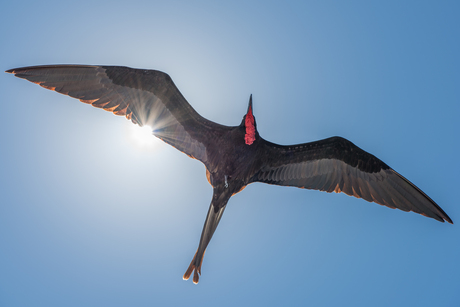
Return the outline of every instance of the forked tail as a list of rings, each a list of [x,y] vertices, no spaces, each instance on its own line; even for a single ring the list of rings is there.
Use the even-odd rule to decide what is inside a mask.
[[[218,189],[214,188],[214,192],[212,201],[210,206],[208,212],[203,229],[199,245],[194,257],[189,266],[183,277],[184,280],[188,280],[194,271],[193,279],[193,283],[197,284],[201,273],[201,267],[204,255],[206,248],[210,241],[216,229],[224,211],[229,198],[228,193],[217,193]]]

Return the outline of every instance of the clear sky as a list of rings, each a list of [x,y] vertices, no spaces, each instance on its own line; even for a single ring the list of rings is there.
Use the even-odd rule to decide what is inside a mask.
[[[393,210],[346,195],[254,184],[232,198],[205,256],[199,285],[181,279],[195,252],[212,193],[203,164],[154,139],[152,148],[140,148],[129,134],[129,121],[4,73],[0,73],[1,136],[0,207],[0,306],[221,306],[458,306],[460,299],[460,206],[457,193],[459,188],[460,76],[460,1],[112,1],[3,1],[0,12],[0,70],[42,64],[106,64],[167,71],[192,106],[204,117],[227,125],[238,125],[247,108],[248,96],[253,93],[254,111],[261,137],[280,144],[300,143],[340,135],[372,153],[420,187],[446,211],[455,224],[441,223],[417,214]]]

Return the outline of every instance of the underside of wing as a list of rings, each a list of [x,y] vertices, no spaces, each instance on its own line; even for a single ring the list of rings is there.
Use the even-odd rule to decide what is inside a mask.
[[[266,142],[266,153],[263,157],[265,166],[252,178],[256,181],[283,186],[292,186],[329,192],[340,192],[393,208],[397,208],[406,211],[412,211],[435,219],[439,221],[453,223],[447,215],[431,198],[409,181],[376,157],[366,152],[347,140],[339,137],[334,137],[321,141],[291,146],[282,146]]]
[[[213,132],[223,127],[200,116],[187,102],[168,75],[160,71],[135,69],[116,66],[59,65],[58,65],[27,67],[7,70],[16,76],[38,84],[43,87],[69,96],[102,109],[112,112],[116,115],[121,115],[141,126],[146,125],[152,127],[154,135],[188,155],[201,161],[206,164],[207,159],[206,150],[206,143]]]

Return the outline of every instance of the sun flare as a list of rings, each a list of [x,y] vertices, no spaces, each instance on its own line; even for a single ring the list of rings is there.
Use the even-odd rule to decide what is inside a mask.
[[[153,130],[151,126],[145,125],[142,127],[137,126],[139,125],[132,125],[131,123],[130,128],[130,136],[134,143],[140,147],[145,148],[153,148],[157,142],[157,138],[153,135]]]

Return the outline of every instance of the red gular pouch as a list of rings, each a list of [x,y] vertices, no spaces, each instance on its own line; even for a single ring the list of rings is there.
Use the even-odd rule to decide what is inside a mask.
[[[246,115],[245,122],[246,133],[245,136],[245,143],[248,145],[252,145],[256,138],[255,135],[256,134],[255,123],[254,117],[252,113],[252,107],[250,106]]]

